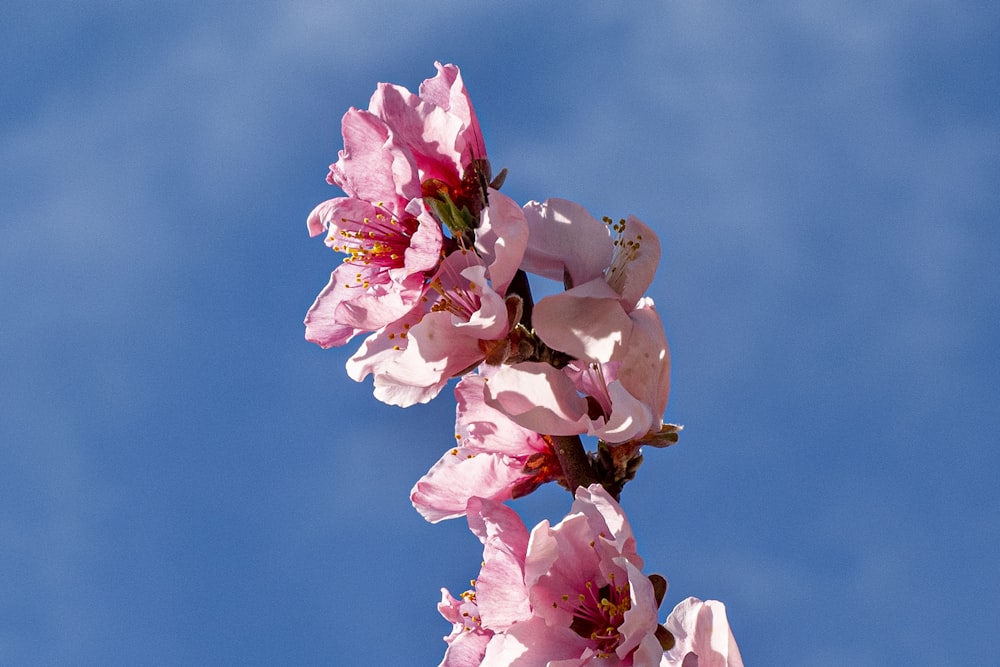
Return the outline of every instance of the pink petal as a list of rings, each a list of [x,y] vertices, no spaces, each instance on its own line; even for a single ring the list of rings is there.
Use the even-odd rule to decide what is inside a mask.
[[[696,656],[699,667],[743,667],[743,661],[729,625],[724,604],[718,601],[710,600],[704,602],[692,596],[678,603],[663,625],[674,635],[676,641],[675,646],[664,654],[664,667],[683,667],[689,664],[687,656]]]
[[[464,376],[454,389],[457,402],[456,415],[456,430],[463,445],[480,452],[491,452],[520,457],[525,457],[548,450],[548,445],[538,433],[524,428],[514,422],[503,413],[486,403],[485,394],[486,379],[483,375],[474,374]]]
[[[393,363],[406,348],[409,343],[409,337],[405,334],[412,325],[420,320],[422,312],[419,308],[415,308],[406,315],[368,336],[346,363],[346,370],[349,377],[359,382],[372,373],[376,373],[382,368]]]
[[[351,289],[338,280],[338,273],[334,270],[327,285],[317,297],[307,313],[304,322],[306,327],[305,336],[306,340],[317,344],[324,348],[328,348],[343,345],[361,331],[352,326],[346,325],[338,315],[339,308],[347,299],[352,298]]]
[[[524,621],[516,624],[503,634],[496,635],[489,644],[482,662],[482,667],[546,667],[560,660],[579,659],[586,649],[586,642],[568,627],[550,627],[540,616],[534,616]]]
[[[655,640],[655,632],[658,625],[658,607],[652,585],[648,577],[641,572],[641,561],[638,565],[629,558],[620,557],[615,559],[616,564],[628,573],[631,602],[631,607],[624,615],[624,620],[618,629],[623,639],[616,649],[617,656],[624,658],[638,647],[644,640],[652,636]],[[656,651],[658,659],[662,649]],[[635,664],[648,664],[637,661]],[[659,643],[655,642],[658,650]]]
[[[425,519],[432,523],[466,515],[469,499],[476,497],[499,501],[511,499],[513,486],[524,477],[521,464],[507,465],[510,459],[497,454],[473,453],[466,449],[456,448],[445,453],[442,457],[413,487],[410,497],[412,504]]]
[[[670,385],[670,353],[662,323],[654,307],[652,299],[644,298],[638,302],[636,309],[629,315],[633,325],[624,347],[625,353],[617,378],[628,391],[648,406],[654,420],[650,428],[657,431],[662,424],[662,418],[668,401]]]
[[[528,540],[528,532],[520,518],[513,510],[500,503],[474,497],[469,503],[468,514],[470,528],[484,542],[483,565],[476,581],[477,602],[483,628],[498,632],[505,631],[513,625],[531,617],[532,612],[524,582],[523,567]]]
[[[436,62],[435,66],[438,70],[438,75],[424,81],[419,88],[419,94],[421,98],[442,108],[461,119],[465,127],[462,137],[466,145],[455,147],[463,154],[471,148],[473,157],[485,157],[486,153],[479,124],[458,67],[451,64],[446,65]]]
[[[590,423],[587,433],[613,444],[626,442],[640,438],[651,431],[655,420],[663,421],[658,417],[654,418],[653,414],[645,403],[635,397],[620,382],[616,381],[608,384],[608,390],[612,403],[611,413],[606,423],[599,419]]]
[[[520,266],[529,240],[527,223],[520,207],[514,200],[491,188],[489,192],[489,207],[484,211],[480,227],[476,230],[476,248],[487,265],[491,284],[496,292],[503,294]]]
[[[577,393],[575,385],[563,372],[546,363],[534,362],[525,362],[511,366],[505,366],[492,375],[486,385],[486,403],[502,412],[519,425],[534,432],[552,435],[572,435],[586,432],[587,412],[587,401]]]
[[[416,164],[421,173],[421,180],[436,178],[452,184],[459,181],[463,156],[460,149],[456,147],[456,141],[463,128],[462,119],[435,105],[422,100],[404,87],[381,83],[369,103],[369,110],[391,128],[393,141],[412,154]]]
[[[614,256],[606,273],[606,280],[621,297],[626,310],[631,310],[652,283],[661,255],[660,243],[655,232],[639,219],[630,215],[625,223],[624,229],[616,239]]]
[[[537,334],[550,347],[564,352],[577,359],[595,361],[611,361],[631,329],[632,324],[617,295],[602,279],[596,279],[561,293],[544,298],[536,304],[533,316],[533,321]]]
[[[614,545],[617,552],[627,556],[629,560],[641,568],[644,564],[636,551],[635,539],[629,523],[621,507],[600,484],[593,484],[586,488],[580,486],[575,493],[575,498],[570,512],[586,515],[591,530],[596,533],[605,533],[605,539]]]
[[[370,202],[389,202],[401,197],[406,200],[421,196],[417,166],[413,161],[412,156],[398,146],[385,122],[371,112],[351,108],[345,115],[342,122],[342,130],[345,148],[341,151],[339,161],[331,166],[328,181],[342,188],[350,196]]]
[[[488,644],[492,638],[491,633],[479,632],[462,632],[454,637],[446,650],[445,655],[438,667],[477,667],[482,664],[482,660]]]
[[[521,267],[526,271],[563,283],[565,276],[569,278],[571,286],[578,285],[602,276],[612,257],[612,244],[607,225],[590,215],[582,206],[568,200],[552,198],[542,203],[530,202],[523,207],[529,230],[530,241]]]
[[[411,237],[409,246],[405,252],[405,265],[408,272],[421,272],[430,271],[436,268],[440,262],[443,239],[440,225],[424,208],[421,200],[411,200],[406,209],[407,213],[416,217],[419,225]]]

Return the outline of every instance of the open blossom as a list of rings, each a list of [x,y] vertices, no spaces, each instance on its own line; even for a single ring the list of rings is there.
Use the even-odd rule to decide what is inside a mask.
[[[503,296],[516,271],[527,242],[526,224],[520,208],[509,198],[491,189],[488,209],[483,212],[475,249],[461,248],[444,258],[415,307],[404,316],[369,336],[347,364],[348,375],[359,382],[371,373],[374,377],[374,396],[384,402],[403,407],[430,400],[438,394],[450,378],[468,372],[480,364],[494,347],[502,345],[515,322],[516,304]]]
[[[435,63],[439,74],[423,82],[418,96],[399,86],[379,83],[367,110],[349,109],[342,119],[343,146],[337,162],[331,165],[327,181],[340,187],[348,196],[331,199],[316,206],[307,220],[311,236],[325,234],[327,245],[346,255],[345,263],[336,269],[306,316],[306,339],[326,347],[341,345],[360,332],[372,332],[398,321],[413,308],[441,260],[443,244],[442,222],[462,232],[476,227],[485,204],[489,169],[479,125],[457,67]]]
[[[443,237],[438,223],[424,210],[420,200],[412,200],[402,209],[385,203],[375,204],[359,199],[341,197],[324,202],[315,208],[309,219],[310,230],[315,234],[326,232],[327,246],[346,255],[343,263],[332,272],[329,283],[319,295],[305,318],[306,339],[325,347],[342,345],[359,332],[371,332],[396,321],[413,308],[423,293],[426,280],[436,269],[440,261]]]
[[[484,398],[485,378],[479,375],[465,375],[455,388],[457,402],[456,419],[457,446],[451,449],[417,482],[411,493],[411,500],[417,511],[429,521],[434,522],[466,515],[469,499],[476,497],[499,502],[528,494],[543,483],[556,479],[561,475],[560,466],[549,439],[519,426],[500,412],[486,404]]]
[[[694,665],[701,667],[743,667],[743,661],[729,625],[724,604],[714,600],[702,601],[696,598],[689,597],[678,604],[671,613],[664,625],[671,633],[675,640],[675,644],[664,655],[659,667],[690,667]]]
[[[545,277],[561,279],[571,287],[564,292],[543,298],[535,307],[533,317],[534,331],[545,344],[575,360],[562,369],[540,362],[524,362],[500,369],[490,381],[487,393],[489,402],[526,428],[555,435],[590,434],[610,443],[629,442],[660,431],[669,392],[670,357],[665,334],[651,299],[642,296],[652,280],[660,254],[659,242],[654,232],[634,216],[615,224],[616,238],[611,238],[606,224],[596,220],[581,207],[565,200],[550,200],[543,204],[532,203],[524,208],[532,240],[522,266]]]
[[[482,566],[478,577],[473,582],[473,588],[465,592],[457,600],[446,590],[442,590],[442,601],[438,606],[440,613],[453,624],[452,633],[444,639],[449,646],[440,667],[475,667],[481,665],[489,642],[518,622],[530,618],[531,610],[523,578],[523,569],[528,541],[528,531],[516,513],[500,503],[474,498],[469,500],[467,516],[470,528],[484,545]]]
[[[421,84],[418,94],[414,94],[404,87],[385,83],[379,84],[366,111],[351,109],[344,119],[345,148],[330,169],[327,181],[339,186],[352,197],[370,198],[372,180],[391,181],[397,192],[405,198],[423,197],[443,222],[454,230],[456,226],[472,227],[485,204],[486,188],[490,180],[489,165],[480,127],[458,68],[454,65],[435,64],[439,73]]]
[[[516,666],[521,667],[571,666],[640,667],[659,664],[663,651],[657,636],[657,601],[652,582],[642,572],[643,561],[637,554],[631,529],[620,507],[601,486],[578,489],[569,515],[553,527],[544,521],[532,529],[524,559],[524,584],[532,612],[531,616],[494,635],[488,643],[482,663],[484,667]]]

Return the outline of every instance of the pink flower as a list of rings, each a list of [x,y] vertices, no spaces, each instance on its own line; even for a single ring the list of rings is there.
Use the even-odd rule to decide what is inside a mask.
[[[337,162],[331,166],[327,181],[342,188],[348,197],[335,198],[319,204],[307,218],[311,236],[325,233],[327,245],[347,255],[306,316],[306,338],[326,348],[343,344],[359,332],[370,332],[395,323],[413,308],[442,257],[443,238],[440,225],[443,220],[459,238],[477,227],[486,201],[489,170],[480,129],[457,67],[436,63],[438,74],[421,85],[419,97],[396,85],[379,84],[367,110],[349,109],[342,119],[344,147]]]
[[[439,218],[455,231],[456,227],[473,228],[485,203],[490,174],[480,127],[458,68],[454,65],[435,64],[439,74],[422,82],[417,96],[402,86],[380,83],[370,101],[368,111],[349,110],[343,121],[345,147],[336,163],[331,165],[328,181],[341,187],[351,196],[367,199],[391,182],[394,190],[407,199],[424,196]]]
[[[310,230],[315,234],[326,232],[326,242],[333,250],[347,254],[343,264],[333,271],[329,284],[319,295],[305,318],[306,339],[325,347],[342,345],[359,332],[376,330],[399,319],[414,307],[424,290],[426,280],[436,269],[441,258],[442,235],[439,225],[423,208],[420,200],[413,200],[401,211],[397,205],[371,203],[365,200],[344,197],[329,200],[317,206],[309,217]]]
[[[442,601],[437,608],[445,619],[453,623],[453,632],[444,639],[449,645],[440,667],[473,667],[481,664],[490,641],[516,623],[530,617],[531,610],[523,580],[523,568],[528,540],[528,531],[516,513],[504,505],[490,501],[474,498],[469,501],[467,514],[470,528],[484,544],[482,568],[472,587],[457,600],[446,590],[442,589]]]
[[[507,197],[491,190],[489,205],[477,234],[477,251],[463,248],[451,253],[443,260],[420,300],[407,314],[369,336],[347,364],[348,374],[358,382],[371,373],[374,377],[375,397],[384,402],[404,407],[428,401],[437,395],[450,378],[468,372],[480,364],[496,346],[502,346],[514,322],[516,304],[503,297],[523,254],[527,240],[526,224],[519,208]]]
[[[488,644],[494,633],[482,627],[476,600],[476,593],[474,589],[467,590],[457,600],[447,589],[442,589],[442,599],[438,606],[438,610],[445,619],[453,624],[452,633],[444,638],[448,646],[439,667],[471,667],[480,665]]]
[[[592,361],[612,361],[620,352],[629,326],[628,315],[634,310],[651,283],[660,257],[660,245],[656,234],[634,215],[615,224],[616,238],[612,239],[605,230],[603,238],[594,226],[605,227],[580,208],[577,212],[578,218],[555,228],[563,232],[559,237],[551,233],[532,236],[528,256],[544,251],[548,242],[557,246],[548,250],[547,257],[556,255],[559,243],[566,243],[565,247],[577,246],[565,259],[535,266],[550,275],[561,268],[568,284],[565,292],[544,298],[536,305],[533,322],[536,331],[546,344],[577,359]],[[524,207],[530,234],[557,223],[560,219],[553,216],[551,208],[544,204]],[[607,257],[607,264],[598,264]],[[575,243],[570,239],[578,233]]]
[[[524,559],[524,583],[533,614],[497,634],[488,643],[482,663],[484,667],[514,666],[529,667],[594,665],[609,666],[642,666],[658,664],[663,651],[657,638],[657,602],[652,583],[641,571],[643,563],[636,551],[631,529],[620,507],[601,486],[595,484],[587,489],[578,488],[570,514],[554,527],[544,521],[532,530]]]
[[[465,375],[454,390],[457,401],[456,426],[458,445],[450,450],[417,482],[411,493],[411,501],[419,513],[432,523],[465,515],[470,498],[478,497],[498,502],[527,495],[541,484],[561,477],[561,470],[550,441],[541,435],[518,426],[503,414],[486,404],[483,396],[485,380],[481,375]]]
[[[724,604],[714,600],[702,601],[693,597],[689,597],[678,604],[671,613],[664,625],[674,636],[676,644],[664,654],[660,667],[743,667],[743,661],[729,625]]]
[[[526,429],[553,435],[589,434],[612,444],[623,443],[654,435],[661,430],[669,389],[670,356],[663,327],[650,299],[644,297],[631,313],[627,314],[619,332],[622,342],[607,361],[579,359],[560,369],[542,362],[525,362],[499,368],[487,382],[487,402]]]
[[[565,292],[543,298],[535,307],[533,317],[534,331],[545,344],[575,359],[562,370],[539,362],[524,362],[500,369],[491,379],[487,389],[487,400],[525,428],[553,435],[591,434],[613,444],[636,440],[660,431],[669,392],[670,357],[665,334],[651,299],[641,296],[652,280],[660,254],[659,242],[654,232],[634,216],[615,224],[616,239],[612,239],[605,224],[596,220],[581,207],[562,199],[524,206],[530,238],[522,268],[571,285]]]

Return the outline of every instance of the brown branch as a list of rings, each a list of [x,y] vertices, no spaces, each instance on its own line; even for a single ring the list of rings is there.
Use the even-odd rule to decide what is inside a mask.
[[[585,451],[579,435],[564,436],[552,435],[551,440],[563,473],[566,488],[574,495],[577,488],[581,486],[586,487],[598,481],[589,459]]]

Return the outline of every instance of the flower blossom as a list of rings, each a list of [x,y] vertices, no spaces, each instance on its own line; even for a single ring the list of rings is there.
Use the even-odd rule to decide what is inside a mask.
[[[315,233],[327,232],[326,245],[347,255],[343,263],[332,272],[330,281],[314,302],[305,319],[307,339],[324,347],[341,346],[359,332],[376,330],[397,320],[412,309],[423,293],[426,280],[439,264],[443,237],[439,226],[423,208],[419,200],[413,200],[401,210],[385,203],[375,204],[359,199],[342,197],[326,201],[315,208],[309,219],[310,227]]]
[[[428,401],[438,394],[450,378],[468,372],[480,364],[496,347],[502,346],[517,318],[518,299],[503,297],[516,272],[527,243],[527,226],[521,210],[510,198],[491,189],[489,206],[483,213],[474,249],[461,248],[445,257],[415,307],[401,318],[370,335],[347,363],[348,375],[359,382],[370,374],[374,376],[374,396],[383,402],[404,407]]]
[[[689,667],[694,664],[700,667],[743,667],[743,661],[729,625],[724,604],[714,600],[702,601],[696,598],[689,597],[678,604],[671,613],[664,625],[674,638],[675,643],[664,655],[659,667]]]
[[[487,386],[488,401],[525,428],[554,435],[592,434],[613,445],[659,434],[669,392],[670,357],[665,334],[651,299],[642,296],[652,281],[660,255],[659,241],[651,229],[633,216],[614,225],[615,238],[611,237],[607,225],[590,216],[582,207],[565,200],[550,200],[542,204],[532,203],[524,207],[531,240],[522,265],[526,270],[565,282],[568,290],[542,299],[534,308],[533,323],[536,335],[548,346],[574,359],[562,369],[543,362],[522,362],[498,370]]]
[[[528,531],[517,514],[508,507],[492,501],[473,498],[469,500],[467,516],[470,528],[484,545],[483,562],[479,575],[472,583],[473,587],[456,599],[446,589],[442,589],[442,601],[438,606],[440,613],[453,624],[452,634],[444,638],[448,645],[441,667],[471,667],[481,665],[489,643],[513,625],[530,617],[531,610],[523,578],[523,569],[528,541]]]
[[[404,198],[424,197],[439,219],[453,230],[475,228],[480,211],[486,206],[486,188],[491,176],[480,126],[457,66],[435,63],[438,75],[424,81],[415,95],[403,86],[379,83],[366,111],[351,109],[345,117],[345,147],[336,163],[330,166],[328,182],[339,186],[351,196],[366,198],[372,176],[390,174],[397,190]],[[357,135],[358,141],[348,142],[348,126],[352,138]]]
[[[479,125],[457,66],[436,64],[438,75],[423,82],[418,96],[399,86],[379,83],[367,110],[349,109],[341,121],[344,146],[326,179],[343,190],[348,196],[328,200],[315,207],[307,221],[312,236],[326,233],[326,245],[347,255],[345,263],[336,269],[306,316],[306,338],[324,347],[342,345],[360,332],[371,332],[398,322],[413,308],[441,260],[443,247],[442,222],[459,235],[475,228],[486,202],[489,169]]]
[[[477,497],[498,502],[526,495],[542,484],[561,477],[561,469],[549,439],[519,426],[500,412],[486,404],[484,398],[485,377],[471,374],[463,377],[456,387],[456,430],[457,446],[449,450],[416,484],[411,493],[411,500],[417,511],[432,523],[465,515],[469,499]]]
[[[637,554],[631,529],[620,507],[601,486],[596,484],[586,488],[578,488],[569,515],[553,527],[545,520],[531,531],[523,563],[524,585],[531,608],[531,615],[494,634],[487,645],[481,665],[485,667],[515,666],[528,667],[599,665],[603,667],[643,666],[659,664],[663,651],[657,636],[657,599],[651,580],[642,573],[643,560]],[[480,606],[483,625],[488,625],[491,616]]]

